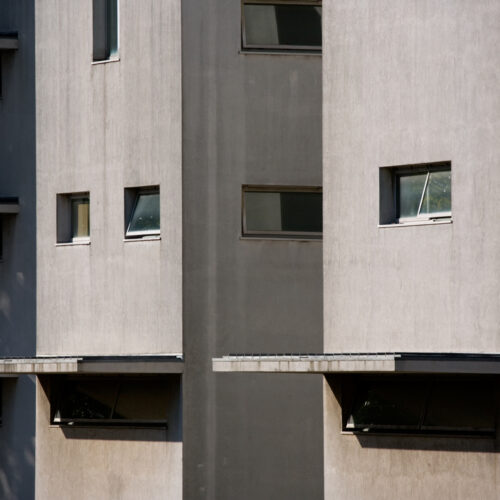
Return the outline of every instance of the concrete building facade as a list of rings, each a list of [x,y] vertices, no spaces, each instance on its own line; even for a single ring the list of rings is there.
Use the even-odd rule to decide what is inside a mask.
[[[494,211],[500,111],[497,86],[500,6],[492,0],[403,0],[203,0],[0,0],[0,379],[2,387],[0,497],[8,499],[85,498],[286,499],[497,498],[500,358],[498,344],[498,282],[495,272],[500,240],[490,214]]]

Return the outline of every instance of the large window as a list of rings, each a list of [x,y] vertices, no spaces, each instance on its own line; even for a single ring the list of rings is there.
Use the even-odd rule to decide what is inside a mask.
[[[452,211],[451,182],[451,166],[450,162],[438,163],[399,167],[385,167],[380,169],[380,223],[385,224],[422,222],[431,221],[442,221],[451,220]]]
[[[118,53],[118,0],[93,0],[93,61],[99,61],[108,60],[117,57]]]
[[[345,430],[365,433],[456,434],[490,435],[495,433],[496,393],[494,379],[487,377],[475,378],[436,376],[413,376],[394,375],[390,376],[359,377],[351,384],[343,384],[342,395]]]
[[[322,234],[322,190],[318,187],[249,186],[243,186],[243,199],[242,230],[243,236],[256,237],[321,238]]]
[[[158,237],[160,234],[160,193],[158,185],[153,187],[135,188],[127,188],[125,191],[125,212],[126,228],[125,237],[132,239],[152,237]]]
[[[321,1],[312,0],[298,1],[270,1],[262,0],[248,1],[244,0],[242,6],[242,43],[243,49],[254,50],[281,50],[320,51],[322,43],[322,35],[321,20],[322,12]]]
[[[52,398],[52,422],[60,425],[83,426],[95,425],[104,426],[112,425],[119,426],[155,426],[166,427],[169,407],[173,403],[174,392],[172,388],[172,383],[167,377],[155,376],[132,377],[128,376],[117,377],[107,376],[94,377],[72,376],[61,377],[54,385],[54,394]]]

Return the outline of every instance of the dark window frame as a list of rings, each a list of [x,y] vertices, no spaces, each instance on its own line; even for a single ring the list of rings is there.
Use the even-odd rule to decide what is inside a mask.
[[[300,239],[317,240],[321,240],[323,235],[323,231],[320,232],[308,231],[266,230],[250,230],[247,228],[246,213],[245,194],[253,192],[260,193],[303,193],[322,194],[322,187],[318,186],[294,186],[272,185],[242,185],[241,218],[241,233],[243,238]]]
[[[378,375],[363,375],[343,377],[341,384],[342,426],[342,432],[363,435],[397,435],[426,436],[461,437],[482,437],[495,438],[497,430],[499,391],[495,389],[498,384],[498,377],[487,375],[470,376],[466,375],[444,375],[380,374]],[[353,413],[357,403],[362,400],[361,396],[367,387],[388,384],[399,384],[408,388],[413,384],[419,384],[423,394],[420,409],[420,417],[417,424],[397,424],[393,423],[381,424],[354,423]],[[432,391],[445,387],[449,383],[460,385],[462,389],[469,384],[475,384],[491,397],[488,401],[492,401],[493,407],[491,417],[494,423],[494,428],[487,428],[478,429],[470,426],[462,427],[451,423],[446,426],[429,425],[426,419],[430,411],[436,411],[436,407],[431,405]],[[413,393],[408,392],[410,398],[416,398]]]
[[[153,185],[155,186],[133,187],[125,188],[125,239],[130,241],[145,239],[158,239],[161,235],[161,210],[160,185]],[[153,230],[133,231],[130,229],[141,195],[157,194],[159,198],[158,214],[159,228]]]
[[[112,427],[123,428],[155,428],[168,429],[168,413],[171,402],[168,400],[171,381],[167,375],[58,375],[52,379],[51,385],[50,408],[50,424],[56,426],[76,428],[76,427],[91,428],[101,427],[108,428]],[[151,380],[162,380],[165,384],[165,396],[167,399],[167,411],[164,419],[131,419],[106,417],[98,418],[64,417],[60,415],[67,383],[84,381],[89,382],[100,382],[104,381],[114,383],[116,387],[114,406],[111,412],[115,411],[122,385],[128,382],[140,382],[146,384]]]
[[[311,45],[269,44],[253,44],[247,43],[245,11],[245,5],[281,5],[285,6],[290,5],[322,7],[322,0],[241,0],[241,46],[243,52],[272,52],[285,53],[290,52],[317,53],[321,53],[322,49],[322,45]]]

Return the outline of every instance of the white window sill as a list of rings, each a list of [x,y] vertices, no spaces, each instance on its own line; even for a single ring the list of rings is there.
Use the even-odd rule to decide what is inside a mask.
[[[56,243],[55,246],[57,247],[76,246],[86,245],[90,245],[90,239],[86,240],[82,240],[78,241],[66,242]]]
[[[379,224],[377,228],[394,228],[398,227],[419,226],[435,225],[448,224],[452,224],[453,221],[450,217],[449,219],[421,220],[401,222],[401,223],[383,224]]]
[[[129,238],[125,238],[124,237],[123,242],[127,243],[134,242],[142,242],[155,241],[159,241],[161,240],[161,236],[143,236],[145,237]]]
[[[119,57],[113,57],[113,58],[97,61],[92,61],[91,65],[98,65],[110,63],[117,62],[121,61]]]

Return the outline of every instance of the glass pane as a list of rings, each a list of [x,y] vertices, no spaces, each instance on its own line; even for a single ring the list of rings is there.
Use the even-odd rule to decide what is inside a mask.
[[[277,46],[281,45],[316,48],[321,46],[322,42],[321,19],[321,7],[308,5],[270,5],[244,4],[246,45],[267,46]]]
[[[246,231],[267,231],[283,233],[304,232],[322,233],[322,193],[288,192],[245,192]]]
[[[71,200],[72,210],[72,238],[76,238],[89,237],[89,198],[79,198]]]
[[[160,202],[159,193],[140,193],[137,198],[137,201],[129,225],[128,232],[143,232],[147,231],[160,232]]]
[[[420,214],[431,214],[436,213],[451,212],[451,170],[443,171],[430,172],[428,185],[424,196]]]
[[[403,175],[398,176],[399,182],[398,190],[399,200],[399,218],[412,217],[416,217],[417,215],[420,202],[425,184],[427,172],[415,174]]]
[[[281,194],[281,208],[282,230],[293,232],[322,232],[322,193],[316,193],[286,192]]]
[[[123,381],[121,384],[117,403],[113,417],[114,419],[167,421],[168,403],[167,382],[163,380],[154,380],[138,381]]]
[[[456,431],[464,430],[477,431],[493,431],[495,427],[495,414],[493,392],[490,385],[484,382],[456,381],[438,382],[434,385],[430,396],[424,426],[429,429]]]
[[[423,405],[425,400],[426,384],[418,382],[406,381],[376,381],[363,384],[359,388],[347,428],[407,428],[418,429],[423,409]]]
[[[280,193],[266,192],[245,192],[246,229],[248,231],[281,231],[281,210]]]
[[[108,50],[109,56],[113,56],[117,54],[118,50],[118,21],[117,0],[107,0],[108,3],[107,8],[107,26]]]
[[[321,7],[296,5],[276,5],[276,17],[278,28],[279,45],[289,45],[302,46],[321,47],[322,43],[321,18]]]
[[[110,419],[115,402],[117,391],[117,382],[108,380],[85,380],[79,381],[67,380],[64,386],[61,402],[60,415],[62,419]]]
[[[107,7],[106,0],[93,0],[93,61],[105,60],[108,57],[106,45],[106,40],[107,36],[106,31],[106,13]]]
[[[274,6],[270,5],[244,5],[245,26],[246,40],[246,45],[278,45],[278,32],[275,13]]]

